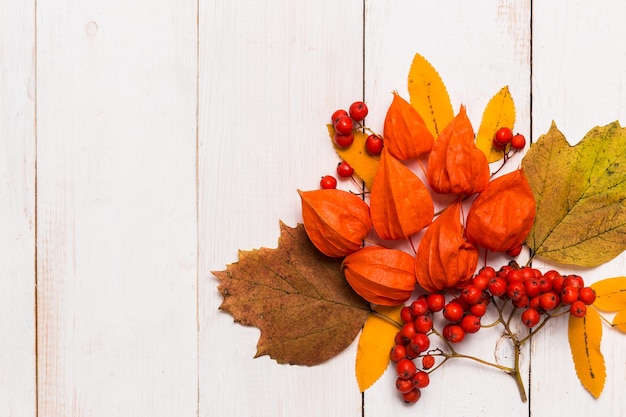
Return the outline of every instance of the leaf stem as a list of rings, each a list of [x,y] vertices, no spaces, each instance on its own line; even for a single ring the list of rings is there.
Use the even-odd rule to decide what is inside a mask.
[[[385,320],[390,323],[401,329],[403,325],[390,317],[384,314],[378,312],[374,310],[372,310],[372,314]]]

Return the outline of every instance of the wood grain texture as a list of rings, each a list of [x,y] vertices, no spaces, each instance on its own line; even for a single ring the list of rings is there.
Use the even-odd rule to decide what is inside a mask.
[[[38,416],[191,416],[197,413],[196,231],[196,3],[160,1],[136,4],[120,1],[58,2],[38,2],[37,18],[38,208]]]
[[[447,3],[445,8],[435,2],[402,2],[384,3],[368,0],[365,17],[366,33],[365,96],[373,108],[368,119],[370,126],[381,132],[387,107],[392,99],[390,92],[396,90],[407,99],[407,76],[415,52],[424,56],[438,71],[446,86],[455,112],[463,105],[467,106],[467,113],[476,132],[489,99],[507,84],[516,104],[516,130],[528,134],[530,126],[530,1],[512,2],[495,1],[479,2],[456,1]],[[521,402],[517,387],[513,378],[499,371],[471,362],[456,360],[432,374],[430,386],[422,390],[422,396],[416,407],[407,407],[393,390],[396,376],[392,368],[365,395],[366,415],[375,416],[412,415],[416,412],[438,416],[479,415],[527,415],[529,405]],[[497,358],[506,366],[513,366],[513,356],[508,341],[500,338],[500,331],[496,328],[481,330],[480,334],[467,338],[459,348],[459,352],[476,356],[492,362]],[[526,389],[528,392],[529,364],[528,348],[522,351],[522,365]],[[514,169],[521,159],[516,155],[509,163],[508,169]],[[494,257],[491,261],[497,266],[503,259]],[[498,395],[493,395],[493,387],[497,387]]]
[[[620,120],[623,127],[626,118],[626,106],[623,99],[626,74],[626,56],[619,46],[626,42],[626,30],[623,24],[626,5],[620,2],[604,1],[595,2],[573,1],[575,2],[534,3],[533,20],[533,136],[535,140],[548,130],[553,120],[571,144],[576,144],[591,128]],[[576,376],[568,346],[565,318],[550,327],[532,343],[532,371],[533,376],[531,410],[533,416],[542,417],[554,415],[615,417],[625,415],[626,399],[623,394],[626,369],[624,354],[626,350],[626,339],[623,334],[604,326],[601,348],[606,360],[607,378],[603,393],[597,401],[584,390]],[[594,269],[566,268],[553,264],[537,262],[536,265],[544,269],[557,268],[568,273],[577,273],[583,276],[587,284],[609,277],[623,276],[626,265],[626,256],[621,256]]]
[[[35,290],[35,59],[35,40],[34,3],[3,0],[0,4],[0,200],[1,204],[0,227],[0,252],[2,256],[0,264],[0,364],[0,415],[34,417],[36,413]]]
[[[237,250],[276,246],[279,233],[279,218],[292,227],[300,220],[300,202],[296,189],[317,189],[321,175],[334,172],[337,161],[329,141],[325,125],[334,109],[347,106],[362,95],[362,3],[358,1],[343,2],[339,14],[336,2],[328,0],[311,3],[283,1],[268,2],[202,2],[200,15],[199,198],[199,230],[200,404],[200,415],[299,416],[361,416],[361,398],[354,374],[354,345],[322,366],[310,368],[277,364],[267,357],[253,359],[259,331],[233,324],[232,317],[217,309],[221,301],[211,270],[223,270],[226,264],[237,261]]]

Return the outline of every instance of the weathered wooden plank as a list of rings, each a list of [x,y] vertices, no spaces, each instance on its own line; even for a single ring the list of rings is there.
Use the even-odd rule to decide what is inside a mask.
[[[428,59],[438,71],[447,87],[455,113],[463,104],[476,131],[479,126],[484,108],[493,95],[507,84],[515,101],[517,114],[515,130],[529,135],[530,126],[530,2],[474,1],[447,2],[445,6],[436,2],[385,2],[367,1],[366,6],[365,59],[365,97],[373,111],[367,122],[377,131],[381,131],[386,111],[392,99],[391,91],[396,90],[408,100],[407,77],[414,53],[419,53]],[[528,415],[528,403],[522,403],[514,379],[502,372],[464,360],[452,360],[431,375],[430,385],[422,391],[422,397],[414,406],[406,406],[395,391],[396,373],[391,367],[365,396],[366,416],[393,416],[418,414],[444,416],[473,415]],[[500,333],[495,329],[483,329],[478,334],[469,336],[458,348],[459,352],[474,355],[492,362],[498,357],[505,366],[513,366],[513,358],[506,339],[499,339]],[[528,349],[522,351],[522,366],[526,390],[528,390]],[[515,156],[507,164],[507,169],[514,169],[519,163],[519,156]],[[497,269],[505,260],[501,258],[489,258]]]
[[[279,233],[279,218],[292,227],[301,220],[300,202],[296,189],[317,189],[321,175],[335,172],[337,159],[330,145],[325,126],[334,110],[362,97],[362,2],[356,1],[338,3],[328,0],[311,3],[283,1],[201,2],[200,21],[199,202],[199,253],[200,415],[299,416],[361,416],[361,399],[354,375],[355,345],[326,364],[311,368],[278,365],[267,357],[253,359],[259,331],[234,324],[232,317],[217,309],[222,299],[216,289],[218,281],[209,273],[237,260],[237,250],[276,246]]]
[[[626,109],[623,98],[624,90],[623,81],[626,77],[626,57],[619,48],[626,40],[626,30],[623,24],[626,7],[622,2],[612,1],[586,2],[582,1],[568,2],[535,2],[533,12],[533,136],[535,140],[548,130],[553,120],[571,144],[576,144],[591,128],[618,120],[624,124]],[[532,349],[533,377],[531,411],[533,416],[543,417],[556,414],[574,416],[622,416],[626,407],[626,399],[623,395],[626,369],[623,352],[626,348],[626,339],[623,334],[605,328],[601,348],[606,360],[607,378],[603,393],[597,401],[585,391],[576,376],[568,345],[566,318],[562,318],[534,341]],[[588,285],[603,278],[624,275],[625,259],[624,255],[591,270],[564,267],[547,263],[535,262],[537,266],[546,269],[554,268],[565,273],[579,273]]]
[[[196,13],[196,1],[170,2],[65,2],[37,2],[37,34],[38,140],[37,144],[38,346],[38,416],[189,416],[197,413],[196,239]]]
[[[7,0],[0,3],[0,201],[2,214],[0,218],[0,252],[2,256],[0,267],[0,333],[0,415],[34,417],[36,413],[35,300],[35,62],[34,50],[35,42],[34,2],[16,2]]]

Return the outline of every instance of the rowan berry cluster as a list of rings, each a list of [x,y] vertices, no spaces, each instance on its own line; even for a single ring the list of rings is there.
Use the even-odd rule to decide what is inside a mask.
[[[354,134],[354,129],[360,129],[364,127],[362,123],[369,111],[367,105],[361,101],[354,101],[347,110],[343,109],[336,110],[331,116],[331,121],[335,132],[333,138],[334,144],[339,148],[346,149],[353,145],[355,139]],[[367,138],[365,142],[365,148],[368,154],[375,156],[380,155],[384,146],[383,138],[379,135],[371,133]],[[341,161],[337,166],[336,173],[341,178],[351,178],[355,170],[345,161]],[[320,182],[320,187],[324,189],[332,189],[337,187],[337,179],[331,175],[325,175]]]
[[[526,138],[521,134],[514,134],[510,128],[506,127],[500,127],[496,132],[493,139],[493,144],[494,148],[501,150],[505,150],[508,145],[514,150],[523,150],[526,144]]]
[[[463,341],[467,335],[476,333],[482,328],[502,324],[518,349],[532,334],[521,338],[511,333],[510,323],[512,318],[517,316],[526,327],[533,328],[543,319],[544,325],[548,319],[568,313],[575,317],[583,317],[586,313],[586,307],[595,301],[594,289],[585,286],[582,277],[575,275],[563,275],[554,270],[545,272],[529,267],[519,267],[513,262],[497,270],[488,266],[482,268],[468,283],[458,290],[421,295],[410,304],[403,307],[400,314],[402,325],[395,337],[394,346],[390,352],[390,359],[394,363],[397,374],[396,387],[405,403],[415,403],[421,396],[421,389],[429,385],[429,374],[449,359],[455,357],[473,358],[457,354],[453,346]],[[495,307],[498,319],[493,323],[484,326],[481,322],[490,305]],[[430,339],[433,335],[441,338],[451,350],[447,354],[438,347],[432,348]],[[435,328],[434,321],[438,313],[442,319],[440,332]],[[440,365],[434,368],[436,357],[444,358]],[[419,360],[419,367],[414,360]]]

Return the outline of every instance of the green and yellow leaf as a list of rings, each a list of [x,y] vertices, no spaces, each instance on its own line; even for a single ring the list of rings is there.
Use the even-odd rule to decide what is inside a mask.
[[[388,366],[390,360],[389,355],[391,349],[394,345],[394,339],[395,335],[398,331],[398,327],[388,320],[372,313],[367,319],[365,323],[357,346],[356,365],[356,376],[360,391],[363,392],[373,385],[385,371]],[[386,316],[397,323],[401,322],[400,315],[400,311],[403,305],[392,307],[384,307],[380,306],[376,308],[377,312]]]
[[[415,108],[422,118],[435,139],[437,138],[439,133],[451,122],[454,117],[454,112],[445,84],[436,70],[423,56],[416,54],[412,62],[408,77],[408,89],[411,105]]]
[[[626,277],[616,277],[614,278],[608,278],[594,283],[590,286],[596,292],[596,299],[593,306],[601,310],[612,312],[618,311],[626,309]]]
[[[554,124],[528,151],[522,165],[530,184],[537,206],[536,221],[526,241],[535,255],[561,263],[589,267],[597,266],[621,254],[626,248],[626,130],[615,122],[608,125],[594,128],[575,146],[570,146],[563,135]]]
[[[483,113],[482,120],[476,136],[476,146],[486,155],[489,162],[494,162],[504,158],[504,152],[493,147],[493,138],[497,130],[502,127],[508,127],[513,129],[516,116],[515,105],[507,85],[491,98]]]
[[[603,389],[606,378],[606,371],[604,358],[601,352],[600,347],[602,335],[602,324],[601,319],[597,311],[592,308],[588,308],[586,316],[579,318],[570,315],[568,332],[569,342],[576,372],[582,384],[595,398],[599,397]]]
[[[346,148],[340,148],[335,145],[333,140],[335,132],[333,125],[327,125],[328,132],[336,152],[341,159],[349,163],[354,170],[356,175],[364,182],[367,188],[371,190],[372,185],[378,168],[379,161],[379,157],[374,157],[367,152],[365,145],[366,140],[369,135],[360,131],[354,131],[354,141],[352,145]]]

